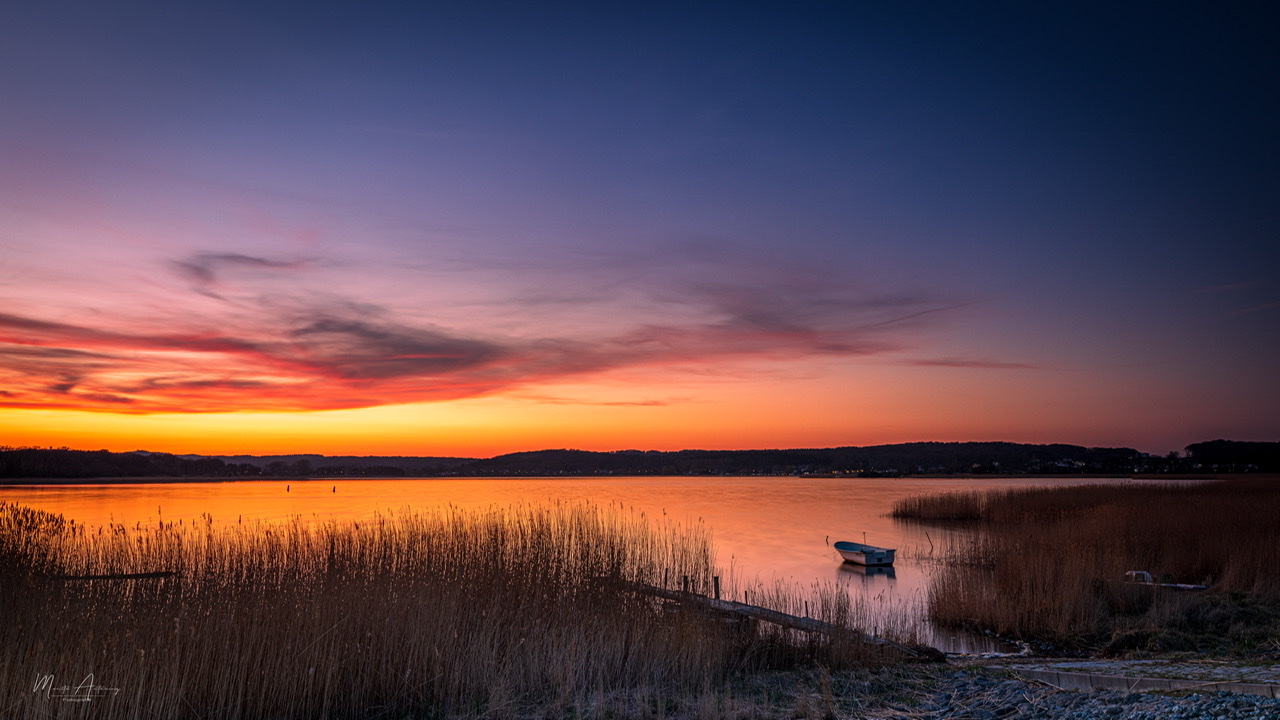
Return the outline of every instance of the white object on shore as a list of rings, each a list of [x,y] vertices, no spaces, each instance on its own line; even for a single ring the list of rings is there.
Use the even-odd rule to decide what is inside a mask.
[[[1151,574],[1146,571],[1140,571],[1130,570],[1125,573],[1125,583],[1131,584],[1179,590],[1197,591],[1206,590],[1207,586],[1201,585],[1155,582]]]

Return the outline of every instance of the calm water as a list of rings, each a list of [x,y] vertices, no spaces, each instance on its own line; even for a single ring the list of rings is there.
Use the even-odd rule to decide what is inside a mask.
[[[440,507],[483,508],[552,501],[586,501],[602,506],[614,505],[679,522],[702,523],[712,531],[726,587],[745,588],[755,583],[792,582],[807,588],[815,583],[837,583],[886,618],[891,613],[919,613],[931,568],[915,556],[946,540],[950,531],[896,521],[887,516],[896,500],[913,495],[979,489],[1077,483],[1087,481],[1054,479],[894,479],[759,477],[591,478],[447,479],[362,479],[118,485],[61,485],[0,487],[0,499],[54,512],[88,525],[189,520],[210,512],[216,523],[255,519],[275,522],[298,516],[321,520],[370,518],[375,512],[427,511]],[[895,566],[889,571],[845,565],[829,544],[839,540],[864,541],[899,550]],[[921,627],[926,640],[947,651],[989,652],[1000,649],[986,640]],[[1131,482],[1091,479],[1086,482]]]

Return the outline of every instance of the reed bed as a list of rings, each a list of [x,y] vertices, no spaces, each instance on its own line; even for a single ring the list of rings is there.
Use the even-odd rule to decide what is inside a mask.
[[[1130,649],[1202,649],[1209,644],[1244,651],[1274,643],[1280,637],[1275,608],[1280,605],[1280,526],[1275,513],[1280,504],[1280,483],[1273,478],[1243,478],[1208,483],[1100,485],[1016,489],[986,493],[960,493],[907,499],[895,508],[894,517],[970,527],[977,533],[952,542],[938,552],[940,567],[932,579],[927,602],[929,616],[935,623],[993,631],[1006,636],[1066,645],[1131,644]],[[1122,583],[1126,570],[1147,570],[1160,582],[1210,585],[1210,593],[1182,593]]]
[[[215,525],[211,517],[197,523],[87,528],[29,508],[0,504],[0,717],[291,718],[617,716],[623,702],[665,708],[669,698],[704,695],[737,673],[820,663],[831,668],[876,660],[875,653],[859,643],[770,631],[692,612],[670,612],[650,597],[617,589],[611,579],[709,592],[716,563],[709,534],[700,527],[663,526],[618,509],[571,505],[379,516],[368,522]],[[843,625],[859,621],[854,608],[833,589],[803,599],[796,595],[771,599],[792,609],[812,601],[817,617]],[[81,685],[89,674],[105,696],[83,703],[59,702],[53,689]],[[118,576],[161,571],[171,576],[127,579]]]

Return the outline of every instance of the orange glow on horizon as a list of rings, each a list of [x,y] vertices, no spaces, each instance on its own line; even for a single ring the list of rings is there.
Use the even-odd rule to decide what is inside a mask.
[[[1094,416],[1071,411],[1080,390],[1069,385],[1049,393],[1030,376],[999,394],[992,392],[984,371],[893,366],[851,365],[835,370],[842,381],[833,383],[829,373],[808,378],[763,376],[699,381],[686,377],[660,386],[652,377],[636,385],[566,385],[540,388],[540,395],[516,395],[320,412],[121,415],[67,410],[0,410],[0,436],[7,445],[226,455],[294,454],[489,457],[510,452],[558,448],[604,451],[627,449],[653,450],[799,448],[876,445],[905,442],[998,440],[1035,443],[1064,442],[1088,445],[1134,446],[1135,440],[1115,432],[1130,420],[1117,410],[1111,426],[1100,426]],[[1040,415],[1034,427],[1021,419],[1030,414]]]

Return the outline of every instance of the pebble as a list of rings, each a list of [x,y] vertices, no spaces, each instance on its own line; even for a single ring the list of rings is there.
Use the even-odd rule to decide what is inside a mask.
[[[997,679],[961,672],[956,674],[921,705],[911,708],[898,708],[906,716],[930,720],[1006,720],[1022,718],[1046,720],[1200,720],[1212,718],[1237,719],[1280,720],[1280,699],[1220,692],[1173,695],[1146,693],[1126,693],[1108,690],[1078,691],[1063,690],[1015,679]]]

